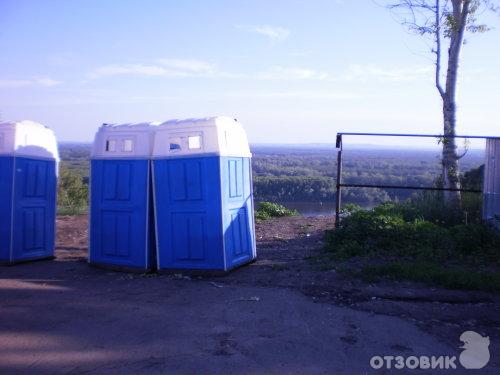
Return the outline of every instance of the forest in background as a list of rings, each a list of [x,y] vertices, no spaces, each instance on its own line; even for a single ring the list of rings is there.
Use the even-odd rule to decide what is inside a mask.
[[[290,202],[333,202],[335,198],[335,187],[337,156],[336,150],[333,145],[256,145],[252,147],[253,158],[252,162],[253,168],[254,193],[255,201]],[[440,173],[439,152],[434,150],[376,148],[367,146],[353,146],[345,147],[342,178],[344,183],[425,186],[434,186]],[[66,206],[73,199],[81,203],[86,194],[89,177],[90,144],[62,143],[60,147],[61,165],[61,177],[67,191],[60,195],[60,205]],[[343,203],[355,203],[364,206],[370,206],[389,201],[403,201],[411,196],[416,191],[395,189],[350,188],[342,190]],[[465,172],[478,167],[484,162],[484,150],[470,150],[460,162],[461,171]]]
[[[255,198],[261,200],[283,202],[300,201],[317,202],[334,200],[337,165],[337,153],[335,147],[315,146],[256,146],[252,148],[253,156],[253,163]],[[354,184],[421,186],[434,186],[440,174],[440,166],[439,151],[432,150],[375,148],[354,145],[344,148],[342,182]],[[414,190],[359,188],[346,188],[342,194],[343,202],[370,206],[389,201],[402,201],[414,194]],[[469,150],[460,163],[461,171],[465,172],[478,167],[484,163],[484,150]]]

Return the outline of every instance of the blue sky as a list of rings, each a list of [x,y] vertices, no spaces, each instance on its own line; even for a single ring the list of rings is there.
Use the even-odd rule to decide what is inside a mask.
[[[32,119],[53,127],[60,140],[90,141],[97,127],[104,122],[135,122],[224,115],[237,118],[245,125],[251,142],[296,143],[333,142],[336,131],[403,132],[441,132],[440,103],[434,88],[431,57],[427,46],[421,39],[406,32],[388,11],[379,5],[384,0],[289,0],[257,1],[220,0],[202,1],[100,0],[50,1],[0,0],[0,112],[2,120]],[[498,135],[500,94],[500,17],[486,14],[487,21],[495,28],[486,34],[470,37],[464,49],[459,92],[459,133]]]

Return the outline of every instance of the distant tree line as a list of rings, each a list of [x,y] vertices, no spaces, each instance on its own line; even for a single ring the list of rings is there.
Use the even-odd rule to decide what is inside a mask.
[[[283,147],[268,148],[264,149],[253,149],[253,164],[254,198],[258,201],[287,202],[333,202],[335,198],[336,168],[336,154],[334,149],[304,149],[296,150]],[[349,150],[344,153],[343,174],[343,182],[351,183],[397,185],[434,186],[440,174],[439,156],[429,151],[387,150]],[[60,149],[61,163],[59,190],[59,204],[63,211],[80,212],[87,207],[87,201],[89,174],[90,145],[74,144],[63,144]],[[389,201],[402,201],[410,197],[415,191],[392,189],[348,188],[343,190],[343,202],[372,205]],[[471,152],[461,160],[461,169],[468,171],[461,177],[468,176],[461,185],[468,188],[481,188],[482,170],[470,170],[483,162],[483,154],[479,152]]]
[[[254,151],[253,167],[255,199],[279,202],[318,202],[335,201],[335,192],[337,163],[335,149],[318,151],[277,148],[267,149]],[[431,151],[385,150],[349,150],[344,152],[342,182],[347,183],[377,185],[393,185],[431,187],[438,183],[441,170],[439,155]],[[369,206],[389,201],[403,201],[415,194],[414,190],[365,188],[342,188],[343,202],[363,204]],[[469,170],[478,166],[483,162],[483,153],[472,150],[462,161],[462,170]],[[482,171],[469,171],[465,175],[474,176],[476,180],[482,178]]]

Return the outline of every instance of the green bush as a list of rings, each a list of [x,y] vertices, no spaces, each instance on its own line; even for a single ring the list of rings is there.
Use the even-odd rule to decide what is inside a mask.
[[[367,256],[376,254],[421,260],[430,260],[441,262],[448,260],[452,261],[469,260],[476,263],[494,262],[500,264],[500,236],[493,230],[481,224],[455,225],[448,227],[423,219],[413,205],[387,203],[370,210],[356,210],[342,220],[340,228],[333,231],[328,231],[326,235],[327,249],[332,252],[338,257],[344,259],[356,256]]]
[[[425,191],[413,195],[409,200],[397,205],[393,205],[393,208],[403,215],[406,221],[421,219],[432,222],[441,226],[449,227],[460,224],[481,223],[482,219],[482,194],[461,192],[461,207],[451,207],[447,205],[443,198],[443,192],[437,191]],[[484,169],[484,165],[477,168],[474,168],[460,176],[461,188],[482,191]],[[437,187],[442,187],[442,180],[439,176],[433,184]]]
[[[258,205],[258,209],[256,210],[255,215],[256,219],[261,220],[265,220],[274,217],[279,217],[294,216],[298,214],[297,210],[292,210],[288,209],[284,206],[276,203],[270,202],[260,202]]]
[[[491,228],[479,223],[459,224],[452,225],[450,221],[430,221],[426,219],[432,210],[431,205],[420,206],[413,201],[400,204],[389,203],[378,206],[371,210],[364,210],[354,207],[349,208],[338,229],[326,232],[326,248],[338,261],[354,257],[364,257],[369,263],[359,271],[359,267],[350,270],[348,262],[344,263],[350,273],[360,276],[367,282],[382,278],[416,281],[457,289],[500,291],[500,274],[497,270],[500,265],[500,234]],[[439,215],[445,218],[448,211],[444,210]]]
[[[58,186],[58,214],[63,215],[74,215],[86,213],[88,205],[88,186],[84,184],[81,176],[65,167],[62,167],[60,171]]]
[[[341,214],[348,215],[358,211],[362,210],[362,207],[356,204],[350,203],[346,204],[345,204],[343,208],[340,210]]]
[[[500,266],[500,235],[493,229],[484,225],[478,224],[470,224],[468,225],[459,225],[449,228],[448,232],[454,243],[454,256],[460,259],[466,259],[475,263],[496,263]]]

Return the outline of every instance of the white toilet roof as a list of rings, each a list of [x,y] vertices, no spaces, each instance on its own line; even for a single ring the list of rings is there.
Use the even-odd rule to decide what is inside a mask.
[[[25,157],[45,158],[59,160],[57,142],[53,131],[49,128],[39,123],[33,121],[25,120],[24,121],[6,122],[0,123],[0,155],[24,156]]]

